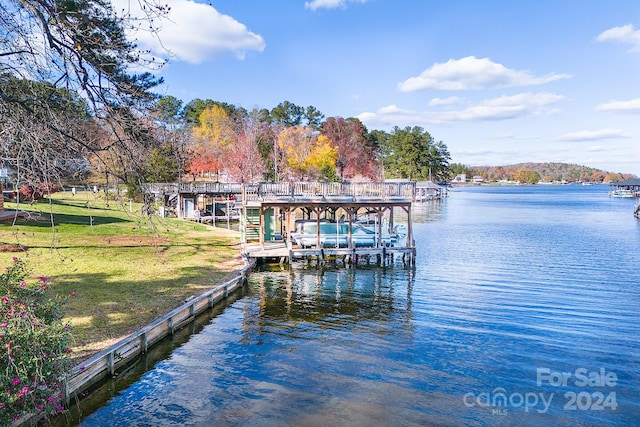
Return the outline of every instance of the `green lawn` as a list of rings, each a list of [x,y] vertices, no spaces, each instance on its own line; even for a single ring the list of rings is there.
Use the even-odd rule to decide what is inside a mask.
[[[176,219],[146,218],[140,214],[141,205],[106,201],[90,192],[79,192],[74,196],[69,193],[59,193],[31,205],[27,203],[5,203],[5,210],[17,209],[26,215],[15,222],[11,219],[0,222],[0,267],[4,269],[16,257],[26,260],[33,272],[34,277],[45,276],[49,278],[52,292],[67,295],[76,292],[65,307],[76,341],[75,354],[80,358],[100,350],[181,304],[185,298],[202,292],[221,282],[243,265],[239,252],[239,234],[235,232]],[[16,245],[21,245],[24,251],[17,251]]]

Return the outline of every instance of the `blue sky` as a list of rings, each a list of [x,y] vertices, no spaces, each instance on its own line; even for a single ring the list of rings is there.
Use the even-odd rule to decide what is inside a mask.
[[[148,34],[138,32],[135,42],[159,55],[172,54],[169,63],[157,73],[166,80],[161,90],[186,102],[199,98],[226,102],[248,108],[271,108],[286,100],[302,106],[312,105],[327,116],[357,117],[370,129],[392,130],[393,126],[420,126],[449,148],[453,162],[471,165],[502,165],[529,161],[577,163],[610,171],[640,174],[640,2],[636,0],[545,0],[525,1],[469,0],[447,1],[407,0],[214,0],[202,4],[187,0],[165,0],[172,8],[159,33],[164,49]],[[130,0],[112,0],[116,7]]]

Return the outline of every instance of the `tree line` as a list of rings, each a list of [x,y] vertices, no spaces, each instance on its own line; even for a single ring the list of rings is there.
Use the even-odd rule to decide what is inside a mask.
[[[148,167],[148,179],[154,181],[173,181],[188,173],[194,180],[199,177],[236,182],[314,180],[340,181],[345,180],[381,180],[391,178],[402,178],[414,180],[447,179],[450,156],[444,143],[434,141],[430,134],[420,127],[395,128],[390,132],[376,130],[370,132],[358,118],[327,117],[313,106],[304,107],[285,101],[270,109],[246,109],[219,101],[196,99],[183,106],[181,101],[170,95],[158,100],[153,126],[156,130],[159,146],[155,150]]]
[[[609,183],[637,177],[632,174],[610,172],[582,165],[554,162],[529,162],[500,166],[469,166],[453,162],[450,167],[451,175],[466,174],[468,178],[479,175],[485,181],[518,181],[522,183],[535,184],[540,181],[551,182],[563,182]]]

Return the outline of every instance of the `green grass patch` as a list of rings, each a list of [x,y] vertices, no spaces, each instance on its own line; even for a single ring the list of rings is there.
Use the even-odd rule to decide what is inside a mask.
[[[49,276],[52,292],[67,295],[76,292],[65,307],[76,341],[75,350],[78,357],[84,357],[105,347],[181,304],[185,298],[204,292],[222,281],[243,265],[239,253],[239,233],[182,220],[154,217],[150,219],[141,215],[141,205],[102,200],[91,193],[75,195],[59,193],[33,204],[19,204],[5,203],[5,210],[14,209],[24,214],[18,220],[8,219],[0,223],[0,266],[8,266],[14,256],[27,261],[35,276]]]

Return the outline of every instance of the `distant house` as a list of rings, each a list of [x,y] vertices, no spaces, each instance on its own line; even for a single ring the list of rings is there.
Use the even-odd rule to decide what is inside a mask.
[[[452,181],[451,183],[454,184],[466,184],[467,182],[466,174],[458,174]]]
[[[474,176],[473,175],[472,182],[475,184],[480,184],[484,182],[484,180],[482,176],[476,176],[478,175]]]

